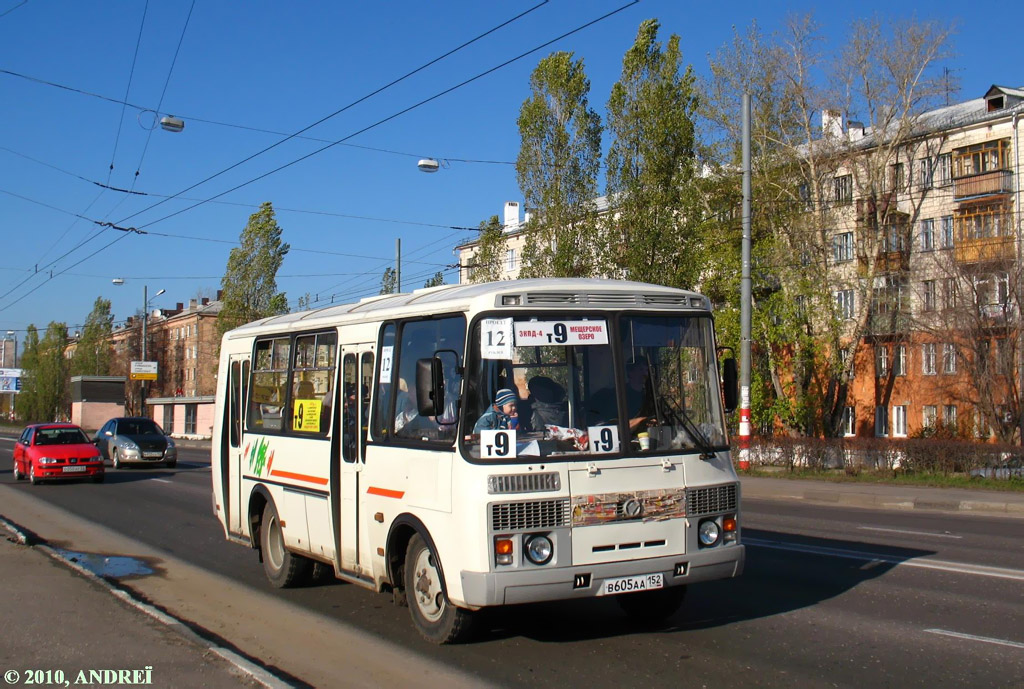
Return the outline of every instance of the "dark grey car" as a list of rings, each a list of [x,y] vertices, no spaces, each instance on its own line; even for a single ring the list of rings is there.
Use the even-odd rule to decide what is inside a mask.
[[[164,464],[168,467],[175,467],[177,459],[177,451],[174,443],[153,420],[145,417],[123,417],[112,419],[105,423],[95,436],[94,441],[104,459],[110,460],[115,470],[129,464],[138,465]]]

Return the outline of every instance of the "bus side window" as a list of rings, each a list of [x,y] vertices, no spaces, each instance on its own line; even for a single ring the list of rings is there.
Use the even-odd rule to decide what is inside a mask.
[[[378,440],[386,438],[390,432],[392,415],[392,391],[394,378],[396,373],[394,364],[395,356],[396,324],[389,323],[384,326],[381,340],[380,355],[378,364],[377,387],[375,394],[373,422],[373,438]]]
[[[356,456],[356,439],[360,424],[358,416],[359,398],[359,382],[357,378],[356,363],[356,358],[354,354],[346,354],[343,360],[343,397],[344,403],[342,409],[342,451],[343,459],[348,462],[354,461]]]

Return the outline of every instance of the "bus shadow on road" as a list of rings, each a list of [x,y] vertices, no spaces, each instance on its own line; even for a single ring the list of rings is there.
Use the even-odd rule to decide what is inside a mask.
[[[886,546],[848,540],[817,538],[767,530],[745,529],[743,535],[746,551],[745,571],[740,577],[695,584],[689,587],[685,603],[679,611],[660,624],[640,624],[626,617],[612,597],[607,597],[515,606],[488,611],[478,642],[514,637],[522,637],[544,642],[573,642],[651,632],[663,633],[715,628],[803,609],[839,596],[863,583],[880,577],[901,563],[936,554],[933,550]]]

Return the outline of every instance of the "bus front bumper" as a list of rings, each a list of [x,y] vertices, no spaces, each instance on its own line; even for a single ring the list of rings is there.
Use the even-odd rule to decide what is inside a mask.
[[[590,597],[596,596],[607,579],[657,573],[662,573],[666,587],[740,576],[743,570],[745,559],[745,547],[738,544],[694,553],[647,559],[554,568],[534,567],[484,573],[463,571],[461,575],[464,604],[471,608]],[[680,563],[685,563],[685,573],[676,575]],[[579,585],[582,579],[586,585]]]

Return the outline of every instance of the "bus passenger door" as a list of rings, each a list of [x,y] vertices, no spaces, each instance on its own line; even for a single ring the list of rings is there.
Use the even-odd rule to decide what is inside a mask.
[[[243,470],[243,437],[245,413],[248,403],[248,386],[250,367],[250,354],[232,354],[230,358],[229,375],[226,405],[227,425],[227,444],[226,451],[222,451],[221,474],[220,478],[222,487],[223,503],[222,507],[226,515],[229,531],[235,534],[242,534],[244,507],[241,503],[241,489]]]
[[[369,563],[361,563],[359,555],[359,510],[360,476],[365,462],[365,445],[368,433],[370,395],[374,361],[373,344],[343,345],[342,354],[341,460],[340,469],[340,523],[338,551],[341,555],[341,567],[346,570],[363,574]]]

